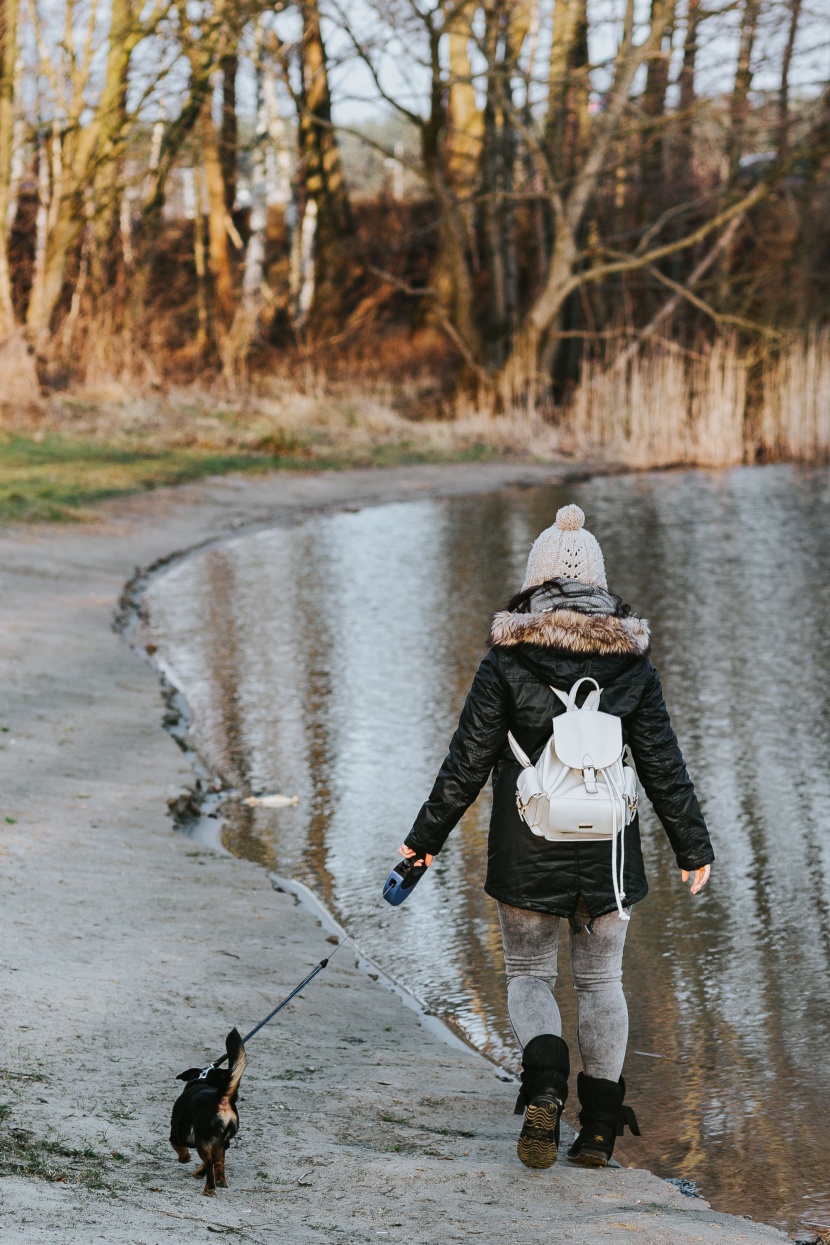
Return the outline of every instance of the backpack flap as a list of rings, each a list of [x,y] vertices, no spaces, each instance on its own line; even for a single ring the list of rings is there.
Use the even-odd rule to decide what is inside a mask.
[[[553,719],[553,738],[556,755],[563,764],[577,770],[591,769],[602,770],[611,766],[620,759],[623,749],[622,723],[618,717],[596,710],[574,710]]]

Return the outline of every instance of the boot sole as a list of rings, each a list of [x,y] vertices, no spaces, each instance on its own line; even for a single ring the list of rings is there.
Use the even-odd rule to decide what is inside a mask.
[[[558,1150],[553,1134],[557,1123],[557,1107],[540,1104],[531,1104],[526,1109],[525,1118],[517,1145],[517,1153],[520,1160],[526,1167],[534,1169],[545,1169],[550,1167],[556,1162]]]
[[[568,1156],[569,1162],[588,1168],[603,1168],[608,1166],[608,1158],[602,1151],[594,1151],[583,1149],[576,1155],[572,1156]]]

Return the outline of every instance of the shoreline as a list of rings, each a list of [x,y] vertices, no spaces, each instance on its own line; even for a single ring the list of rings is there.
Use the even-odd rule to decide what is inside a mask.
[[[776,1229],[713,1211],[645,1170],[618,1168],[594,1175],[560,1161],[551,1172],[529,1172],[516,1160],[513,1093],[478,1052],[450,1048],[344,954],[255,1045],[242,1089],[240,1138],[228,1157],[230,1190],[209,1202],[176,1163],[165,1133],[180,1067],[213,1055],[231,1023],[254,1021],[305,973],[326,943],[318,917],[274,890],[262,868],[204,849],[171,830],[163,799],[181,799],[191,778],[188,761],[161,727],[158,676],[111,628],[131,568],[160,566],[214,541],[325,509],[584,477],[591,467],[482,464],[256,480],[215,480],[103,507],[101,521],[86,528],[13,529],[0,534],[5,701],[0,766],[4,794],[1,883],[6,924],[2,994],[5,1122],[0,1214],[20,1242],[204,1242],[207,1230],[243,1233],[253,1241],[352,1242],[384,1238],[430,1242],[468,1239],[548,1241],[553,1213],[559,1239],[655,1242],[769,1242],[789,1239]]]

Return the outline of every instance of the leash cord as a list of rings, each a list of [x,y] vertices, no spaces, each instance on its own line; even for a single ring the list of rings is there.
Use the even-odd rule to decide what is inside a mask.
[[[322,971],[327,967],[331,960],[346,943],[354,941],[355,931],[346,934],[327,958],[321,960],[292,991],[279,1002],[276,1007],[243,1038],[243,1045],[247,1045],[248,1041],[266,1025]],[[376,911],[384,900],[392,885],[385,886],[380,898],[358,923],[357,930],[361,929]],[[226,1053],[209,1064],[200,1074],[200,1079],[205,1079],[210,1071],[219,1067],[229,1058]]]

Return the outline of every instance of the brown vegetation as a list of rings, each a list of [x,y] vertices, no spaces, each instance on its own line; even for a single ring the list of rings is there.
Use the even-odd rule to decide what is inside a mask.
[[[0,0],[0,364],[6,427],[72,425],[62,394],[121,393],[156,411],[156,435],[181,445],[205,431],[168,418],[167,388],[195,387],[197,406],[228,400],[270,422],[311,443],[353,441],[358,434],[340,422],[341,394],[362,394],[356,423],[369,439],[397,438],[400,423],[418,443],[465,440],[474,425],[481,444],[523,452],[604,452],[631,464],[826,457],[830,451],[830,358],[826,278],[830,253],[830,89],[815,74],[823,24],[797,0],[717,4],[702,0],[651,0],[647,21],[631,0],[618,0],[607,21],[580,0],[506,0],[452,5],[443,0],[370,0],[358,7],[302,0],[269,10],[254,3],[109,0],[105,29],[93,0],[62,0],[48,11]],[[391,119],[357,135],[387,187],[361,195],[335,106],[352,82],[369,83]],[[312,412],[307,395],[322,388],[328,396]],[[338,78],[332,78],[329,39],[337,45]]]

